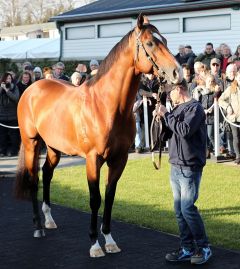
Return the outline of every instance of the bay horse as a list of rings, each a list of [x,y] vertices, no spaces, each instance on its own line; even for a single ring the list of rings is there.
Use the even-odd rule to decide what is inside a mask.
[[[182,79],[182,70],[167,47],[166,40],[155,26],[151,25],[145,16],[139,15],[136,26],[118,42],[101,64],[97,74],[78,88],[64,81],[43,79],[32,84],[22,95],[18,105],[18,121],[22,140],[19,157],[15,191],[18,198],[30,199],[33,205],[34,237],[44,237],[45,233],[41,221],[37,197],[38,189],[38,171],[41,140],[45,142],[47,149],[46,159],[42,168],[43,190],[43,204],[42,209],[45,216],[45,228],[57,228],[52,216],[50,205],[50,184],[54,170],[58,163],[62,152],[68,155],[76,155],[86,158],[86,168],[90,197],[91,217],[89,235],[91,240],[90,257],[100,257],[105,255],[98,241],[97,221],[101,200],[101,196],[99,188],[100,172],[102,166],[106,161],[108,168],[108,174],[106,183],[104,211],[102,224],[100,229],[105,239],[105,252],[110,253],[116,253],[120,250],[111,235],[111,214],[117,183],[125,167],[128,157],[128,151],[135,138],[135,122],[132,111],[137,91],[141,73],[154,73],[164,75],[173,83],[179,83]]]

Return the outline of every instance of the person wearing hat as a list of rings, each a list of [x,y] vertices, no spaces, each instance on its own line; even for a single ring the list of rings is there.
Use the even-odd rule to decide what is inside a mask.
[[[221,63],[220,59],[216,58],[212,58],[214,59],[211,59],[210,66],[210,74],[212,74],[214,76],[216,83],[220,86],[221,92],[224,90],[224,81],[225,77],[224,74],[221,73]]]
[[[95,59],[92,59],[90,62],[89,66],[91,71],[90,76],[91,77],[93,77],[98,71],[99,66],[99,62]]]
[[[23,63],[22,66],[23,72],[26,71],[32,70],[31,71],[33,70],[33,66],[32,66],[31,62],[27,61]]]
[[[69,81],[69,77],[64,74],[64,71],[65,67],[64,63],[60,62],[56,63],[53,67],[53,77],[57,79],[61,79],[67,81]]]
[[[193,264],[202,264],[208,261],[212,254],[202,218],[195,204],[199,195],[199,190],[203,168],[206,163],[206,128],[205,123],[206,117],[202,105],[190,96],[188,92],[187,82],[184,78],[181,83],[174,85],[170,92],[170,97],[174,107],[172,111],[168,112],[165,106],[160,105],[157,114],[164,119],[166,126],[169,130],[169,161],[171,165],[171,171],[170,178],[173,195],[175,212],[180,234],[180,248],[175,251],[167,253],[165,258],[169,262],[176,263],[180,263],[187,260]]]

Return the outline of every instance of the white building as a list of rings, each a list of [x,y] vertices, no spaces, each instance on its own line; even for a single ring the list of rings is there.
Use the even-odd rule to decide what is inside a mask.
[[[56,26],[56,22],[48,22],[50,23],[35,24],[27,25],[23,25],[7,27],[3,27],[0,32],[0,36],[2,41],[18,40],[22,40],[40,38],[58,38],[59,36],[59,32]]]
[[[103,59],[117,42],[130,30],[136,25],[136,19],[140,12],[144,14],[148,15],[151,23],[155,25],[168,40],[168,46],[173,53],[177,53],[177,49],[180,44],[190,44],[196,54],[203,52],[206,42],[212,42],[215,47],[224,42],[228,44],[235,53],[236,46],[240,44],[240,0],[171,0],[162,0],[142,1],[143,0],[125,1],[100,0],[93,3],[53,17],[52,20],[57,22],[61,37],[60,54],[62,60],[76,59],[81,60],[88,60],[92,58]]]

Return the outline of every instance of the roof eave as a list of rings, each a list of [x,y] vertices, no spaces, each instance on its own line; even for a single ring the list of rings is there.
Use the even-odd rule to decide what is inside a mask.
[[[141,12],[147,15],[163,14],[170,13],[175,13],[185,11],[193,11],[222,8],[231,7],[237,4],[240,5],[239,0],[229,1],[225,0],[225,2],[220,1],[216,2],[209,3],[206,6],[206,2],[204,3],[189,3],[188,5],[159,7],[159,8],[146,8],[146,10],[139,8],[131,10],[117,11],[106,13],[92,13],[77,15],[61,16],[61,15],[54,17],[50,19],[51,21],[62,22],[83,22],[95,20],[112,19],[114,18],[137,17]]]

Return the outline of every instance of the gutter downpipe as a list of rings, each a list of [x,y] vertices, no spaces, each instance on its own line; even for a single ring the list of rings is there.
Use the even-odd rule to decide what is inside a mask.
[[[60,35],[60,52],[58,61],[61,61],[62,57],[62,53],[63,43],[63,34],[61,28],[61,26],[64,24],[60,22],[56,22],[56,25]]]

